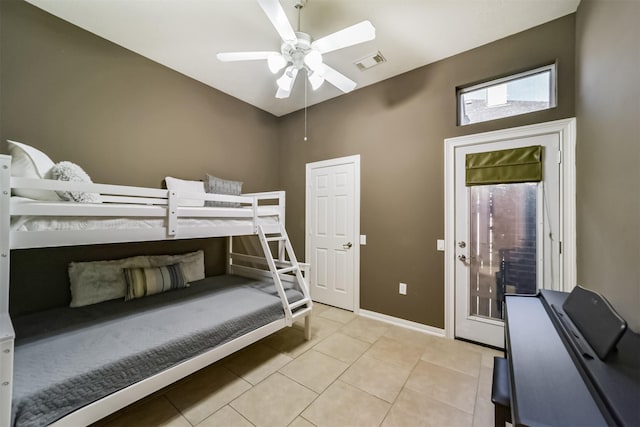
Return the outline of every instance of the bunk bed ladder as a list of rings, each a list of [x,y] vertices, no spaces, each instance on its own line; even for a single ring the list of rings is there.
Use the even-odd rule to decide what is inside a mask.
[[[287,325],[291,326],[293,319],[293,310],[303,306],[308,310],[312,308],[312,303],[308,287],[300,266],[295,255],[284,226],[280,223],[280,228],[278,232],[272,232],[266,234],[262,226],[258,226],[258,233],[261,244],[263,250],[278,293],[283,303]],[[293,272],[300,289],[303,294],[303,298],[290,304],[286,296],[281,276]],[[269,242],[278,242],[279,259],[276,261],[273,257]],[[308,329],[306,322],[305,329]],[[308,334],[307,330],[304,334]]]

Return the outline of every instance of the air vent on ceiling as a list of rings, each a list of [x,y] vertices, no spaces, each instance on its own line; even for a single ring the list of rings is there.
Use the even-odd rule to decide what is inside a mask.
[[[360,71],[364,71],[382,63],[387,61],[379,51],[378,51],[358,60],[354,62]]]

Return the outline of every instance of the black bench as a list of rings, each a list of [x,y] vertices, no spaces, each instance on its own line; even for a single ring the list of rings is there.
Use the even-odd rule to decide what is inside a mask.
[[[495,427],[504,427],[507,422],[511,423],[511,401],[509,385],[509,371],[507,359],[502,357],[494,357],[491,400],[494,405],[495,415]]]

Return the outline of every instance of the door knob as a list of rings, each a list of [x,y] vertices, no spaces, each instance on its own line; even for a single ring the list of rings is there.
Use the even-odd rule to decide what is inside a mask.
[[[461,262],[466,263],[467,261],[467,257],[463,254],[462,254],[458,256],[458,258]]]
[[[466,247],[466,243],[464,241],[460,241],[459,243],[458,241],[458,245],[460,248],[464,248]]]
[[[343,247],[343,249],[349,249],[353,246],[351,242],[349,242],[347,243],[342,245]]]

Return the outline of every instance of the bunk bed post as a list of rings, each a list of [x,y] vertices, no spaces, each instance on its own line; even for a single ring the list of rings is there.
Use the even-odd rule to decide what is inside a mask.
[[[11,191],[10,176],[11,170],[10,165],[11,157],[6,155],[0,155],[0,184],[1,188],[0,199],[0,267],[1,274],[0,279],[0,314],[8,314],[9,302],[8,303],[9,291],[9,252],[10,246],[9,242],[10,238],[10,199]]]
[[[167,191],[168,195],[168,199],[167,214],[168,215],[167,222],[167,233],[168,237],[175,237],[177,230],[178,214],[177,216],[178,201],[178,197],[176,191]]]
[[[9,314],[9,284],[10,276],[9,272],[10,264],[10,220],[11,172],[11,157],[6,155],[0,155],[0,415],[0,427],[6,427],[10,426],[13,379],[13,364],[14,342],[15,335]]]
[[[286,198],[286,192],[282,191],[278,193],[278,203],[279,209],[280,223],[284,229],[286,224],[285,222],[286,204],[285,206]],[[283,241],[278,241],[278,259],[281,261],[286,261],[285,245]]]
[[[226,260],[226,264],[225,269],[227,274],[232,274],[232,267],[233,259],[232,261],[233,245],[233,236],[229,236],[227,237],[226,238],[227,247]]]

